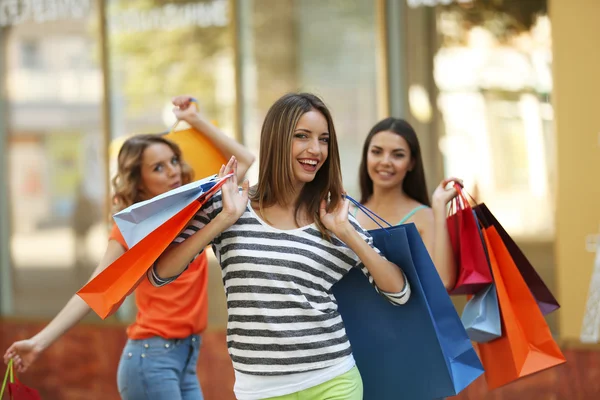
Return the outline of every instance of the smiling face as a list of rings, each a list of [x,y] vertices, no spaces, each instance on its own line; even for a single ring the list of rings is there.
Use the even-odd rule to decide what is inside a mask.
[[[372,181],[374,186],[388,189],[401,186],[406,175],[412,168],[414,163],[411,156],[410,146],[404,138],[395,132],[387,131],[381,131],[374,135],[369,145],[367,156],[367,168],[368,174]]]
[[[328,124],[326,118],[318,111],[312,110],[303,114],[299,120],[294,131],[292,141],[292,160],[293,178],[296,185],[301,185],[313,181],[317,173],[327,159],[328,155],[329,137]]]
[[[169,146],[163,143],[154,143],[147,146],[142,155],[141,166],[140,170],[141,176],[141,185],[140,189],[148,199],[181,186],[182,184],[182,169],[179,158]]]

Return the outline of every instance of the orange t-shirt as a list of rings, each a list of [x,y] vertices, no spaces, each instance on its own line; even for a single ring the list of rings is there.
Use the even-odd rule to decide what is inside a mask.
[[[154,287],[147,278],[143,278],[135,291],[135,298],[138,311],[136,319],[127,329],[127,334],[130,339],[145,339],[150,337],[157,336],[168,339],[181,339],[193,334],[201,333],[207,327],[208,313],[207,294],[208,272],[208,263],[206,255],[203,251],[176,280],[162,287]],[[115,240],[127,249],[126,243],[118,227],[114,224],[108,240]]]

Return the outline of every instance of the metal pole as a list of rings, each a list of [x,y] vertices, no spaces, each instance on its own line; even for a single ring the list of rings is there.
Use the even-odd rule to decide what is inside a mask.
[[[10,226],[11,216],[9,212],[8,169],[7,154],[8,156],[8,133],[7,129],[8,125],[7,100],[6,90],[4,86],[6,78],[7,63],[6,58],[6,28],[0,28],[0,54],[2,55],[0,63],[0,175],[0,315],[10,315],[13,311],[13,292],[12,269],[10,253]]]
[[[406,54],[406,37],[407,33],[405,28],[406,8],[406,4],[401,0],[385,0],[386,8],[385,12],[387,40],[387,62],[389,109],[390,115],[395,117],[406,118],[408,114],[407,99],[408,88],[406,81],[407,77],[405,56]]]
[[[105,193],[104,214],[107,219],[110,214],[111,206],[110,195],[111,191],[110,182],[109,157],[109,146],[112,138],[111,131],[112,119],[111,100],[111,75],[109,45],[109,39],[107,33],[106,1],[102,0],[96,0],[99,31],[100,66],[103,80],[102,119],[102,144],[105,178],[104,184],[105,188]]]

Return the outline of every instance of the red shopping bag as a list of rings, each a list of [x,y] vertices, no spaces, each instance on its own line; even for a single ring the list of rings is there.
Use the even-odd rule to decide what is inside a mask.
[[[450,238],[453,253],[458,269],[458,273],[456,285],[450,292],[451,295],[462,294],[475,294],[486,287],[493,281],[489,263],[486,257],[485,251],[472,208],[459,185],[454,185],[459,195],[453,200],[450,214],[447,219],[447,226]]]
[[[134,291],[140,280],[145,278],[146,272],[187,225],[200,209],[205,202],[225,183],[226,179],[222,180],[201,196],[198,200],[191,203],[141,240],[79,290],[77,294],[103,319],[113,314],[119,307],[125,298]]]
[[[11,359],[8,364],[7,368],[0,392],[0,400],[2,400],[4,395],[5,390],[8,388],[8,394],[10,400],[41,400],[41,396],[39,395],[38,391],[32,388],[28,387],[22,383],[14,376],[13,367],[13,360]]]

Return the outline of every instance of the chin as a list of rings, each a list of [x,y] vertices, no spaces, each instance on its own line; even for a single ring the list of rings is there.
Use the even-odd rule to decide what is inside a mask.
[[[387,189],[391,189],[399,186],[402,185],[402,181],[383,181],[376,179],[377,180],[373,180],[373,186],[382,187],[380,188]]]
[[[310,176],[303,175],[299,176],[296,176],[296,181],[304,184],[312,182],[315,179],[316,175]]]

